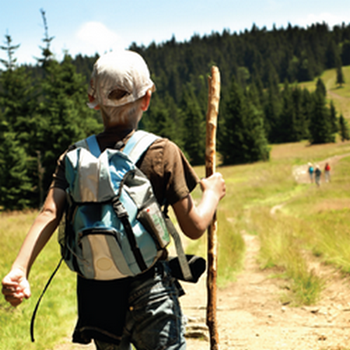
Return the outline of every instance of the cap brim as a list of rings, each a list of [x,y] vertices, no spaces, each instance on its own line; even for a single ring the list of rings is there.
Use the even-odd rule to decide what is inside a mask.
[[[98,107],[98,103],[96,100],[92,102],[88,102],[87,105],[89,108],[94,109],[97,105]]]

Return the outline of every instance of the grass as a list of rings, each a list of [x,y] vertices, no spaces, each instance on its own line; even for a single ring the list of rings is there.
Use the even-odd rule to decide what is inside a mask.
[[[35,343],[31,343],[29,330],[31,317],[36,303],[46,283],[57,264],[60,257],[57,243],[54,236],[33,265],[30,277],[32,297],[14,309],[6,303],[3,298],[0,298],[0,350],[32,350],[51,349],[64,338],[71,335],[67,332],[73,329],[76,311],[75,302],[75,278],[65,266],[61,267],[44,297],[38,311],[35,323]],[[2,253],[0,259],[0,268],[1,278],[8,272],[24,238],[37,213],[32,211],[27,213],[0,214],[0,244],[2,248]]]
[[[288,297],[294,305],[313,304],[321,297],[321,293],[325,284],[321,277],[314,271],[308,267],[308,253],[311,253],[322,262],[331,264],[347,273],[349,265],[349,240],[350,234],[348,226],[349,208],[349,176],[346,171],[349,167],[349,158],[343,158],[335,166],[331,183],[325,184],[318,188],[310,184],[297,184],[291,176],[285,173],[287,159],[291,168],[293,164],[306,164],[309,160],[318,161],[339,154],[347,154],[349,150],[349,143],[344,144],[340,143],[314,147],[308,147],[305,143],[273,146],[272,159],[269,165],[269,172],[264,175],[269,179],[262,184],[261,192],[265,194],[262,199],[256,196],[255,200],[248,205],[246,215],[247,231],[258,235],[261,241],[261,250],[258,258],[262,268],[267,268],[281,272],[279,276],[287,279],[290,283],[289,288],[291,292]],[[270,211],[278,200],[284,205],[272,216]],[[259,172],[258,167],[265,171],[264,166],[257,164],[255,171]],[[291,154],[298,154],[298,159],[290,158]],[[276,170],[286,178],[277,177]],[[278,190],[272,183],[278,182]]]
[[[316,162],[338,155],[350,154],[350,142],[314,146],[310,146],[305,142],[272,146],[270,162],[217,168],[226,180],[227,194],[220,204],[218,211],[218,286],[222,288],[235,281],[244,260],[245,246],[243,234],[256,235],[262,245],[257,258],[261,268],[271,272],[271,276],[284,279],[286,288],[281,300],[287,301],[292,305],[310,305],[316,303],[322,296],[322,291],[325,285],[322,275],[310,265],[310,260],[323,264],[330,264],[347,275],[350,271],[350,228],[349,224],[350,204],[350,156],[340,159],[332,168],[332,181],[318,188],[313,184],[298,184],[293,177],[293,168],[311,162]],[[45,284],[59,260],[59,248],[54,236],[33,266],[31,274],[32,298],[15,309],[10,307],[0,298],[0,350],[37,349],[53,349],[54,345],[70,337],[76,317],[75,294],[75,276],[63,265],[43,299],[37,317],[35,331],[37,342],[30,344],[29,331],[30,318],[36,302]],[[10,268],[25,235],[37,212],[0,214],[0,243],[3,251],[0,257],[0,272],[3,277]],[[206,257],[206,235],[198,241],[190,242],[187,247],[187,252]],[[199,177],[204,177],[204,167],[196,167]],[[196,200],[201,197],[198,189],[193,193]],[[275,213],[271,214],[271,208],[281,205]]]
[[[312,184],[298,184],[292,176],[294,166],[306,164],[310,161],[316,162],[336,156],[350,154],[350,142],[323,145],[309,146],[307,142],[279,145],[273,145],[270,162],[217,168],[226,178],[227,194],[219,206],[219,221],[218,284],[223,287],[234,280],[244,257],[244,244],[240,236],[247,233],[258,236],[261,243],[261,250],[258,257],[261,269],[270,269],[272,274],[286,280],[288,293],[281,297],[293,305],[310,305],[316,303],[321,297],[325,282],[318,272],[311,268],[309,262],[311,254],[322,263],[329,263],[347,273],[349,272],[349,218],[350,198],[348,169],[350,158],[341,159],[332,171],[332,182],[318,188]],[[193,252],[203,254],[206,242],[204,238],[196,247],[190,246]],[[281,209],[271,216],[271,207],[282,204]],[[203,177],[203,168],[196,168],[197,172]]]
[[[219,209],[223,216],[219,220],[219,243],[218,280],[219,286],[225,286],[228,282],[233,281],[244,256],[244,244],[239,237],[243,233],[257,235],[262,243],[259,258],[261,268],[270,269],[272,273],[278,272],[278,276],[286,279],[290,292],[287,297],[293,305],[308,305],[318,302],[325,284],[317,272],[309,268],[308,257],[311,253],[323,262],[331,264],[348,273],[348,241],[349,233],[347,217],[349,213],[349,176],[346,172],[349,160],[345,158],[339,161],[333,171],[331,183],[322,185],[320,189],[310,184],[298,184],[292,176],[294,166],[306,164],[310,161],[317,162],[337,155],[350,154],[350,142],[312,146],[305,142],[280,145],[272,146],[270,162],[219,168],[226,180],[227,195],[220,204]],[[282,209],[272,216],[270,212],[271,208],[282,203]],[[203,177],[203,169],[198,167],[197,171]],[[203,252],[206,241],[204,240],[200,245]],[[232,242],[227,241],[226,235]]]

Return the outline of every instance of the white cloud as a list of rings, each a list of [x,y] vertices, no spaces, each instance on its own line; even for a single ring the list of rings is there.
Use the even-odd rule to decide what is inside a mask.
[[[74,48],[75,51],[85,52],[89,52],[94,53],[94,52],[103,53],[112,49],[120,48],[124,48],[125,44],[118,34],[109,29],[103,24],[99,22],[87,22],[80,27],[75,36],[76,40],[76,46],[79,46]]]
[[[63,59],[63,51],[67,51],[73,57],[78,54],[87,55],[93,55],[97,53],[101,55],[106,52],[117,49],[124,48],[127,46],[118,34],[108,28],[103,24],[99,22],[87,22],[82,25],[79,28],[73,35],[65,35],[64,38],[58,37],[53,41],[52,50],[58,60]]]
[[[304,18],[297,21],[298,24],[305,27],[310,25],[314,23],[322,23],[324,22],[329,25],[330,29],[331,28],[335,25],[339,25],[344,21],[344,17],[339,16],[328,13],[323,13],[319,14],[310,14],[308,15]]]
[[[114,31],[110,29],[105,25],[99,22],[86,22],[79,27],[75,32],[65,33],[55,36],[51,44],[50,48],[57,60],[61,60],[65,50],[73,57],[78,54],[87,55],[93,55],[97,53],[101,55],[106,52],[122,48],[127,48],[131,43],[126,42],[124,37],[122,38]],[[31,63],[35,65],[36,61],[33,56],[37,57],[41,57],[41,51],[38,46],[45,46],[43,43],[34,41],[25,41],[18,51],[18,63]]]

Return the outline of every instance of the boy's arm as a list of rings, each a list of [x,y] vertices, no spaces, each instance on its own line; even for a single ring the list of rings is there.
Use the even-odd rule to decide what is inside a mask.
[[[42,209],[32,225],[12,266],[11,270],[7,276],[5,276],[2,282],[2,292],[4,295],[6,300],[14,306],[19,305],[23,300],[23,298],[30,298],[30,289],[28,281],[29,272],[33,263],[40,252],[46,244],[59,224],[62,215],[66,197],[66,194],[64,190],[57,188],[50,189]]]
[[[177,220],[181,228],[185,235],[192,239],[197,239],[201,237],[209,225],[217,208],[218,203],[225,195],[226,189],[224,179],[220,173],[215,173],[208,178],[201,180],[200,184],[203,192],[201,200],[197,207],[195,204],[190,194],[186,197],[174,204],[173,207]]]

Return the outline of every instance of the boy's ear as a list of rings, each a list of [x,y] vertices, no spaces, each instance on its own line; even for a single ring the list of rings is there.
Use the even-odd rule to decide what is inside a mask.
[[[92,96],[88,94],[88,98],[90,103],[93,103],[95,100],[96,99]],[[99,110],[100,108],[99,104],[95,104],[97,105],[93,108],[96,110]]]
[[[146,112],[149,106],[152,94],[152,91],[150,90],[148,90],[143,98],[141,105],[141,107],[142,111]]]

